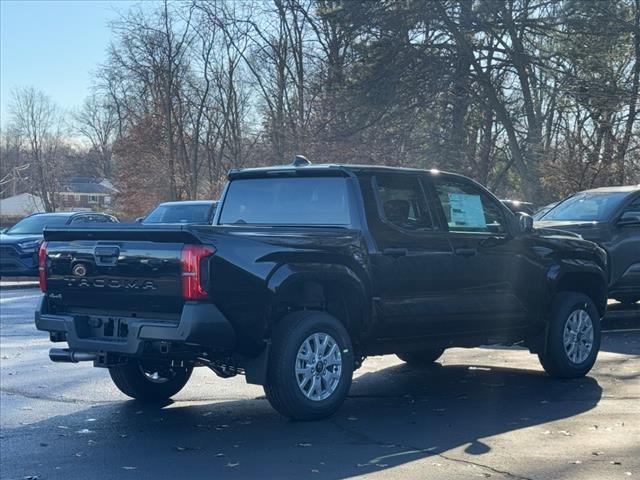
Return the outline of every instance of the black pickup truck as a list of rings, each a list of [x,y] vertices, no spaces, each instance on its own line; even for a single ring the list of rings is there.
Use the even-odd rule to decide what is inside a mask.
[[[232,171],[212,225],[155,227],[47,228],[40,254],[40,283],[44,293],[35,317],[37,329],[50,332],[51,342],[68,342],[68,348],[52,348],[50,359],[62,362],[93,361],[95,366],[108,368],[116,387],[133,398],[150,401],[165,400],[180,391],[196,366],[207,366],[222,378],[244,373],[248,382],[262,385],[274,409],[293,419],[318,419],[335,413],[348,394],[353,372],[368,355],[393,354],[416,367],[432,364],[448,347],[473,347],[489,344],[524,345],[539,357],[543,367],[552,377],[571,378],[586,375],[594,364],[600,345],[600,321],[606,306],[607,262],[605,252],[595,244],[572,236],[533,230],[530,216],[512,213],[484,187],[465,177],[436,171],[345,165],[313,165],[300,160],[289,166]]]

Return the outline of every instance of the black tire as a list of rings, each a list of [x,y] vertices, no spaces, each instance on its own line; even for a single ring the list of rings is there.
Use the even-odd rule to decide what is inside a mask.
[[[412,366],[425,367],[433,365],[436,360],[441,357],[445,350],[444,348],[433,348],[425,350],[397,353],[396,356],[401,360]]]
[[[131,360],[126,364],[108,368],[110,375],[114,383],[119,390],[126,395],[142,402],[160,402],[168,399],[179,392],[185,385],[191,376],[193,369],[192,367],[177,368],[166,369],[162,372],[163,378],[156,380],[149,378],[144,372],[139,362]],[[144,370],[148,372],[154,370],[147,367]]]
[[[574,292],[561,292],[555,297],[553,302],[550,321],[547,330],[547,340],[546,351],[538,355],[544,369],[551,377],[566,379],[583,377],[590,371],[596,360],[600,348],[601,336],[601,325],[599,313],[592,299],[582,293]],[[589,353],[583,361],[575,361],[570,358],[565,345],[564,339],[565,329],[573,312],[583,310],[590,318],[593,330],[593,339]]]
[[[330,416],[338,410],[346,398],[351,385],[354,366],[354,356],[349,335],[344,326],[334,317],[324,312],[314,311],[303,311],[292,313],[284,317],[273,330],[268,370],[267,382],[264,387],[266,397],[275,410],[288,418],[305,421],[322,419]],[[333,391],[327,392],[329,396],[323,399],[310,399],[302,390],[305,386],[299,386],[296,371],[298,353],[305,341],[314,334],[329,335],[336,343],[341,363],[341,369]],[[322,376],[311,381],[323,382],[323,374],[331,373],[327,367],[327,372],[317,373],[313,370],[313,376]],[[331,372],[337,367],[331,366]]]

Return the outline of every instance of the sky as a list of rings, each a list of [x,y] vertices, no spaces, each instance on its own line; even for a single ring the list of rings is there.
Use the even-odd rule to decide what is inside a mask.
[[[105,58],[110,38],[109,23],[118,18],[120,13],[126,11],[140,2],[125,0],[0,0],[0,120],[2,125],[6,124],[11,93],[14,88],[24,86],[33,86],[47,94],[63,109],[71,109],[80,105],[90,92],[91,74]]]

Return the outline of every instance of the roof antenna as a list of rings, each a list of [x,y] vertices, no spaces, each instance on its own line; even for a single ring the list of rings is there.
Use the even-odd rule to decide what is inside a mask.
[[[311,162],[305,157],[301,155],[296,155],[291,165],[295,167],[310,166]]]

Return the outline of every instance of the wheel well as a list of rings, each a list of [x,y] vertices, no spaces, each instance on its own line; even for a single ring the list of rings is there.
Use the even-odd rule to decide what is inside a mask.
[[[276,321],[289,312],[302,309],[321,310],[330,314],[344,324],[351,337],[353,342],[356,342],[362,327],[365,317],[365,304],[361,293],[358,288],[346,282],[324,282],[312,280],[305,280],[293,284],[287,287],[285,291],[280,294],[278,303],[273,310]]]
[[[557,286],[557,292],[566,291],[574,291],[582,293],[590,297],[594,302],[601,316],[605,315],[607,301],[606,294],[606,285],[603,279],[596,274],[588,273],[568,273],[563,276]]]

